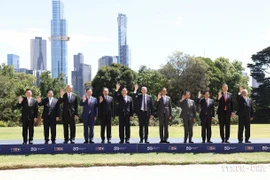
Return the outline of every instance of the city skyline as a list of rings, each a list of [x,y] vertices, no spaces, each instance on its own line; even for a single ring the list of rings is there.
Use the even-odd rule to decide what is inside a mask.
[[[30,41],[30,45],[31,61],[31,65],[30,69],[35,70],[47,70],[47,45],[46,40],[42,39],[42,37],[35,37],[35,39],[31,39]]]
[[[13,66],[14,68],[15,69],[21,68],[20,67],[20,57],[18,55],[12,54],[7,54],[7,64]]]
[[[146,2],[141,0],[134,2],[129,2],[122,0],[98,2],[82,0],[78,0],[78,4],[67,0],[62,0],[65,5],[65,17],[69,23],[69,35],[72,39],[69,43],[68,59],[68,77],[73,69],[72,60],[72,56],[78,52],[82,52],[87,60],[86,63],[92,65],[93,75],[95,75],[98,69],[98,59],[106,54],[113,55],[118,55],[118,31],[116,19],[118,13],[122,13],[128,15],[128,44],[132,45],[132,69],[138,70],[140,65],[145,65],[154,69],[158,69],[160,65],[166,63],[166,59],[173,51],[178,50],[191,55],[209,57],[213,59],[223,56],[232,60],[237,59],[243,62],[244,66],[251,61],[251,55],[265,48],[269,45],[270,35],[270,29],[269,24],[262,20],[270,17],[270,13],[267,8],[270,6],[270,1],[263,0],[258,3],[250,0],[245,1],[241,0],[236,2],[231,0],[224,2],[219,2],[208,0],[202,2],[193,0],[191,1],[172,0],[168,3],[161,1],[156,1],[150,0]],[[30,68],[29,40],[36,36],[46,38],[50,36],[50,23],[51,17],[52,1],[40,1],[28,0],[27,5],[25,2],[17,0],[11,0],[4,3],[0,15],[1,24],[0,25],[0,63],[6,63],[6,54],[11,53],[18,54],[23,68]],[[51,66],[51,59],[48,58],[48,70]],[[52,50],[48,47],[48,56],[49,58]],[[13,8],[13,13],[8,12]]]

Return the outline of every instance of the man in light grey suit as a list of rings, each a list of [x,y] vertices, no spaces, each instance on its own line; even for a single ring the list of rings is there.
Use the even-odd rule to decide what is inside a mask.
[[[187,143],[187,138],[189,138],[189,143],[194,143],[192,142],[193,130],[193,125],[196,119],[196,106],[194,101],[190,99],[190,92],[188,91],[186,91],[184,95],[182,97],[180,101],[180,107],[182,110],[180,116],[183,120],[184,128],[184,143]]]
[[[159,118],[159,127],[160,139],[161,139],[160,143],[169,143],[167,140],[169,136],[168,130],[168,126],[169,120],[173,119],[172,118],[172,111],[171,98],[165,94],[167,94],[167,89],[163,87],[161,93],[158,94],[158,97],[156,102],[158,118]]]

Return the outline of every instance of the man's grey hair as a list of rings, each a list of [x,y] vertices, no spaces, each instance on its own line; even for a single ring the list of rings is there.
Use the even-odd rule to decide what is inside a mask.
[[[144,86],[140,89],[144,89],[147,90],[147,87]]]
[[[66,88],[68,87],[73,88],[73,85],[69,84],[68,85],[67,83]]]

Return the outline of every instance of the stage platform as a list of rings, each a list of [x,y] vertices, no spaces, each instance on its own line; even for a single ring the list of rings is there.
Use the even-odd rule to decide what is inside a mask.
[[[0,155],[19,155],[42,154],[97,154],[104,153],[102,154],[111,153],[152,153],[150,152],[159,153],[228,153],[251,152],[270,152],[270,142],[266,139],[258,139],[251,141],[254,143],[248,144],[244,143],[240,144],[235,140],[230,141],[230,144],[223,144],[217,141],[219,139],[213,139],[214,143],[210,144],[206,143],[202,144],[200,139],[194,139],[194,144],[183,144],[180,139],[171,139],[171,144],[159,144],[157,138],[149,139],[150,144],[139,144],[137,139],[132,139],[130,144],[118,144],[119,140],[117,139],[112,139],[112,144],[101,144],[99,139],[95,139],[96,144],[83,144],[83,139],[76,140],[76,144],[62,144],[60,139],[57,142],[57,144],[42,144],[44,140],[35,140],[33,145],[22,145],[19,140],[0,141]]]

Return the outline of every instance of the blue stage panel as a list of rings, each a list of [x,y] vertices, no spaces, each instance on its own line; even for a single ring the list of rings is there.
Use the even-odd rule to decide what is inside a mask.
[[[51,144],[21,145],[0,145],[0,155],[19,155],[42,154],[87,154],[126,153],[149,153],[153,152],[160,153],[227,153],[250,152],[270,152],[270,144],[255,143],[253,144],[239,144],[235,143],[229,144],[223,144],[219,143],[207,144],[196,143],[192,144],[177,144],[171,143],[173,144]]]

